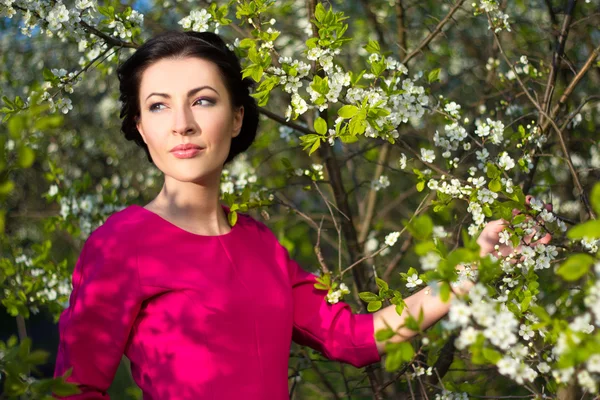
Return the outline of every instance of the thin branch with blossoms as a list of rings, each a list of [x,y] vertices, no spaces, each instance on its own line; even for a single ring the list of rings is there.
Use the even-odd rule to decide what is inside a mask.
[[[563,152],[567,161],[567,164],[574,182],[578,190],[580,200],[587,211],[590,218],[595,219],[596,217],[594,212],[592,209],[586,194],[582,186],[577,173],[572,163],[569,151],[568,151],[560,128],[556,124],[552,117],[545,112],[537,101],[533,98],[515,70],[514,66],[506,54],[503,48],[497,33],[493,32],[495,40],[505,61],[513,71],[517,80],[522,87],[526,95],[530,101],[537,109],[540,114],[547,118],[557,134]],[[487,19],[490,19],[489,14]]]

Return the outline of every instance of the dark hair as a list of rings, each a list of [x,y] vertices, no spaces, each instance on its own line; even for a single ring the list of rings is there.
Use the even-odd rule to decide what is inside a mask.
[[[247,78],[243,80],[239,59],[226,45],[222,38],[216,34],[208,32],[191,32],[169,31],[151,38],[140,47],[116,70],[120,84],[121,118],[123,118],[121,129],[127,140],[132,140],[145,150],[149,161],[153,163],[149,150],[136,126],[136,122],[140,115],[139,94],[142,74],[150,65],[162,59],[171,58],[197,57],[212,62],[218,67],[231,99],[232,106],[237,107],[244,106],[244,114],[242,126],[239,134],[232,139],[230,151],[225,163],[229,162],[237,155],[243,152],[251,145],[255,138],[259,121],[258,110],[255,99],[250,95],[249,90],[253,82]]]

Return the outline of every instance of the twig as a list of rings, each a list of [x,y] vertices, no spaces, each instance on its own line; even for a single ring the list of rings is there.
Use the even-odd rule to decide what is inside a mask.
[[[552,126],[557,134],[563,153],[564,154],[575,185],[578,189],[580,200],[586,209],[590,218],[595,219],[595,215],[590,205],[584,190],[570,158],[570,153],[569,153],[561,131],[551,116],[550,116],[543,110],[541,106],[531,95],[515,70],[514,66],[508,58],[501,44],[497,33],[493,31],[494,38],[505,61],[513,71],[517,80],[522,87],[533,106],[537,108],[538,112],[548,119],[548,121]],[[600,52],[600,47],[596,49]],[[488,13],[488,20],[490,17]]]
[[[359,233],[358,238],[359,243],[363,243],[367,236],[374,216],[377,197],[377,190],[372,187],[368,193],[366,210]],[[378,164],[375,170],[374,177],[375,181],[379,179],[383,172],[384,166],[388,161],[390,146],[389,142],[386,142],[382,147],[379,154]]]
[[[425,47],[440,33],[442,29],[451,18],[462,5],[466,0],[459,0],[446,16],[440,21],[434,30],[420,43],[418,47],[411,52],[406,58],[402,60],[403,65],[407,63]]]
[[[551,118],[555,117],[568,98],[574,90],[577,85],[582,79],[589,69],[593,66],[596,59],[600,53],[600,44],[592,52],[581,69],[569,84],[563,93],[557,104],[553,108],[550,114]],[[542,127],[542,131],[545,131],[552,120],[547,120]]]
[[[575,8],[576,0],[570,0],[567,9],[562,28],[556,44],[556,48],[553,54],[552,63],[542,103],[543,108],[546,113],[550,112],[550,107],[557,77],[557,71],[559,67],[560,60],[564,51],[566,40],[569,33],[569,30],[573,14]],[[543,118],[540,113],[540,119],[538,125],[542,126]]]
[[[317,134],[308,128],[292,122],[288,121],[284,118],[262,107],[259,107],[259,112],[264,115],[273,120],[283,125],[287,126],[305,134]]]
[[[320,240],[323,221],[323,217],[320,222],[319,227],[317,233],[317,242],[314,248],[315,253],[319,262],[320,263],[323,274],[325,274],[329,273],[329,270],[322,255],[320,247]]]

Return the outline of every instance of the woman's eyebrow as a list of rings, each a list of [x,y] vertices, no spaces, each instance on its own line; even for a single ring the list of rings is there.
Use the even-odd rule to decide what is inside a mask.
[[[212,87],[207,85],[203,86],[201,86],[190,90],[189,92],[188,90],[187,96],[190,97],[201,91],[205,89],[208,89],[213,91],[218,95],[219,95],[218,91]],[[147,97],[146,100],[152,96],[158,96],[166,98],[170,98],[172,96],[168,95],[170,94],[153,92],[154,93],[150,93]]]

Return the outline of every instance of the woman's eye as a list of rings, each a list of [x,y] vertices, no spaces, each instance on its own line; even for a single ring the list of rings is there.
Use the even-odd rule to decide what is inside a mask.
[[[198,104],[202,106],[210,106],[215,104],[214,100],[207,98],[200,98],[195,101],[193,105]]]
[[[164,107],[165,106],[161,103],[153,103],[149,108],[150,111],[152,112],[157,111],[163,108],[159,108],[162,106]]]

